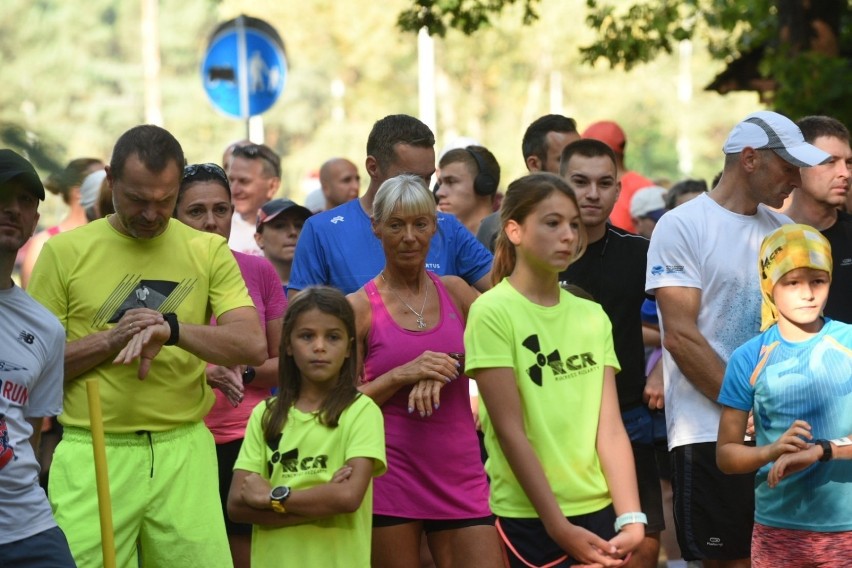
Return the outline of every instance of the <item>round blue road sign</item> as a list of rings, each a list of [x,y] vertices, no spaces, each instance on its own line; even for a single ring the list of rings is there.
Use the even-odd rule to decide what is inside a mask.
[[[272,27],[258,19],[241,16],[220,26],[213,35],[202,63],[202,75],[204,88],[212,104],[221,111],[230,116],[243,119],[263,113],[274,104],[284,89],[287,72],[287,63],[281,39]]]

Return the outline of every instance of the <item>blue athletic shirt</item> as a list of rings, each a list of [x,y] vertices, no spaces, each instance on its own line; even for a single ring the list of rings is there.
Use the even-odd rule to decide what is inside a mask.
[[[358,198],[337,207],[310,217],[304,225],[297,244],[289,284],[289,289],[300,290],[312,285],[331,285],[348,294],[357,290],[382,270],[385,264],[384,252],[380,241],[372,232],[370,218],[362,208]],[[487,275],[491,268],[492,255],[453,215],[437,212],[437,232],[431,240],[425,268],[439,275],[457,275],[472,285]]]
[[[815,336],[803,342],[790,342],[782,339],[776,324],[735,350],[728,364],[718,402],[723,405],[744,411],[754,410],[756,441],[759,446],[767,445],[778,439],[797,418],[811,424],[813,439],[834,439],[852,433],[852,326],[826,318],[824,328]],[[848,512],[852,499],[852,460],[835,460],[827,462],[817,462],[806,469],[783,479],[775,489],[768,488],[767,478],[772,462],[760,468],[756,476],[756,521],[770,527],[827,532],[852,531],[852,515]]]

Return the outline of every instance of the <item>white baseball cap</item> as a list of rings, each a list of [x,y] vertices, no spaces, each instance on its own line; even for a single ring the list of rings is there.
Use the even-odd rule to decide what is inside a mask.
[[[630,210],[631,216],[638,219],[645,217],[658,221],[662,215],[666,212],[665,197],[667,190],[659,186],[648,186],[637,191],[633,196],[630,202]]]
[[[822,164],[831,158],[829,154],[806,142],[801,131],[795,123],[783,115],[770,111],[759,111],[749,115],[734,127],[725,142],[723,149],[724,154],[737,154],[747,147],[755,149],[770,149],[790,164],[800,167],[810,167]]]

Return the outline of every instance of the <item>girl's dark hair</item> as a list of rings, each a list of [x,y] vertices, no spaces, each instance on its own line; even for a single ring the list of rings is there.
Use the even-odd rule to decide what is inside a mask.
[[[279,370],[279,382],[277,395],[266,400],[266,407],[262,421],[264,436],[267,442],[273,443],[280,435],[288,417],[289,411],[299,397],[302,383],[301,373],[293,356],[287,353],[293,331],[300,316],[310,310],[315,309],[338,318],[344,325],[350,344],[350,354],[344,362],[337,380],[319,409],[318,416],[319,423],[333,428],[337,426],[342,413],[360,394],[356,387],[356,360],[354,342],[356,336],[354,312],[343,294],[335,288],[324,286],[304,288],[289,305],[284,319],[280,349]]]
[[[96,158],[77,158],[69,162],[63,171],[52,175],[45,182],[45,188],[52,193],[60,195],[65,203],[68,205],[70,200],[69,195],[71,188],[80,186],[85,178],[91,173],[98,169],[103,169],[103,161]]]
[[[501,229],[496,239],[492,273],[492,284],[496,285],[513,271],[516,263],[516,255],[515,248],[506,235],[505,228],[510,220],[521,224],[537,205],[557,190],[567,196],[579,211],[575,193],[561,177],[550,173],[540,172],[521,177],[509,185],[500,209]],[[586,227],[580,223],[577,252],[572,262],[580,258],[585,251],[587,243]]]
[[[708,189],[706,181],[702,179],[684,179],[674,184],[665,194],[665,204],[667,210],[673,210],[676,206],[678,197],[693,193],[698,194],[706,192]]]

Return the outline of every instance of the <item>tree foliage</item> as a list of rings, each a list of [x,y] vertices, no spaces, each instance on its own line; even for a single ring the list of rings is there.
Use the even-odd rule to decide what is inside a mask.
[[[852,24],[850,20],[850,0],[638,0],[633,2],[597,0],[584,0],[589,11],[585,21],[597,37],[579,50],[583,60],[591,65],[603,59],[613,68],[629,70],[652,61],[663,54],[671,54],[682,40],[692,40],[703,43],[714,58],[727,64],[728,68],[706,87],[724,94],[732,90],[757,91],[765,103],[793,118],[813,114],[830,114],[852,125],[852,82],[843,80],[852,70]],[[403,30],[416,30],[423,26],[432,34],[444,36],[450,27],[469,35],[489,25],[491,18],[517,2],[523,3],[523,22],[529,23],[539,17],[540,0],[412,0],[413,6],[400,14],[398,23]]]
[[[398,18],[398,25],[402,30],[416,32],[425,27],[431,35],[444,37],[449,29],[454,29],[469,35],[491,24],[492,18],[511,5],[520,4],[523,9],[523,24],[529,24],[539,18],[535,8],[540,0],[413,0],[413,6],[401,12]]]

